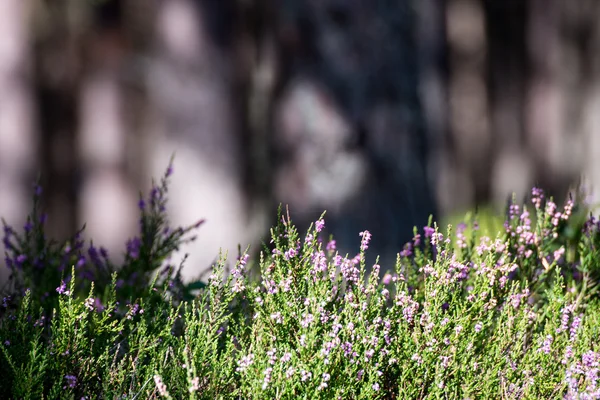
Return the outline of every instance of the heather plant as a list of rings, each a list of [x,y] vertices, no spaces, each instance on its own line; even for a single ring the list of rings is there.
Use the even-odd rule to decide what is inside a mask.
[[[600,311],[598,292],[600,224],[593,216],[575,224],[572,220],[585,206],[569,199],[561,210],[537,188],[532,192],[531,208],[511,203],[504,227],[494,238],[480,233],[473,221],[467,236],[464,225],[443,231],[434,223],[416,231],[413,240],[401,248],[395,266],[366,265],[365,256],[372,238],[368,231],[360,232],[361,243],[355,254],[338,254],[334,237],[323,238],[324,214],[303,234],[297,231],[288,214],[278,213],[278,223],[271,231],[271,242],[258,258],[259,277],[251,276],[248,250],[237,256],[229,272],[225,253],[219,257],[205,286],[192,298],[174,290],[174,276],[161,277],[167,252],[159,250],[162,239],[143,239],[157,235],[166,198],[168,172],[154,197],[140,205],[143,221],[139,245],[129,245],[125,268],[109,271],[109,283],[104,287],[103,307],[97,307],[98,286],[94,279],[78,290],[87,277],[79,275],[77,263],[70,264],[70,280],[60,279],[52,293],[57,302],[44,322],[43,302],[34,281],[19,283],[25,294],[14,298],[14,309],[7,308],[0,320],[0,392],[12,398],[65,398],[318,399],[479,399],[600,399],[598,383]],[[125,293],[119,279],[141,271],[140,279]],[[130,304],[120,304],[119,291],[130,296]]]
[[[4,232],[5,262],[10,271],[8,286],[3,291],[11,293],[5,297],[5,303],[15,301],[29,289],[33,298],[40,300],[48,313],[57,305],[57,294],[63,294],[74,277],[79,278],[73,290],[76,295],[85,296],[94,282],[96,296],[94,300],[95,307],[103,308],[105,299],[113,274],[117,274],[116,286],[118,299],[123,303],[139,298],[160,268],[159,282],[169,282],[169,290],[177,299],[192,298],[190,290],[204,286],[201,282],[194,282],[187,286],[182,283],[179,272],[182,266],[177,267],[169,262],[172,253],[186,243],[196,239],[191,233],[201,225],[203,220],[186,227],[171,228],[166,213],[168,183],[173,169],[172,160],[159,183],[153,182],[151,191],[145,200],[141,194],[138,206],[140,212],[139,234],[127,241],[123,265],[113,265],[104,247],[98,247],[91,241],[87,246],[83,238],[84,227],[67,240],[61,243],[47,239],[44,228],[46,214],[41,211],[41,199],[42,189],[37,183],[34,187],[33,209],[24,226],[22,235],[3,220]],[[73,265],[75,274],[70,273]]]

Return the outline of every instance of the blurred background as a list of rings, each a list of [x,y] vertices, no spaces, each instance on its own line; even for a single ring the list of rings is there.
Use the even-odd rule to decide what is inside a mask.
[[[277,205],[288,204],[292,218],[303,230],[326,209],[327,232],[334,235],[342,252],[356,253],[362,229],[373,233],[370,255],[380,254],[383,268],[390,267],[402,245],[412,237],[413,226],[426,224],[430,214],[437,220],[484,204],[502,209],[512,191],[521,199],[536,184],[561,199],[582,175],[592,188],[600,185],[600,2],[595,0],[34,0],[0,0],[0,215],[19,228],[31,207],[32,184],[41,173],[50,236],[63,240],[87,222],[86,236],[105,246],[118,262],[128,239],[137,233],[139,190],[147,191],[166,168],[171,154],[176,154],[168,211],[174,224],[188,224],[205,217],[196,242],[181,251],[191,253],[183,274],[190,280],[209,268],[221,247],[236,255],[238,242],[258,250],[275,220]]]

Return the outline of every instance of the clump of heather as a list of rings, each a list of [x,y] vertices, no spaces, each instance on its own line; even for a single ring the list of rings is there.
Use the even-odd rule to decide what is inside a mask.
[[[69,283],[76,277],[78,284],[72,288],[77,296],[84,296],[94,283],[96,290],[94,308],[101,309],[105,307],[107,293],[113,274],[117,274],[116,286],[118,299],[123,303],[127,303],[141,296],[147,286],[154,278],[158,278],[159,286],[168,281],[171,294],[178,298],[192,298],[181,281],[179,271],[183,265],[176,266],[169,262],[170,255],[183,244],[196,238],[190,234],[203,223],[203,220],[186,227],[171,228],[166,214],[168,183],[173,171],[172,160],[159,183],[154,182],[146,199],[141,194],[138,204],[140,214],[138,235],[128,240],[125,247],[125,259],[122,265],[115,265],[111,262],[107,249],[92,242],[86,244],[83,238],[84,227],[63,243],[47,239],[44,228],[46,216],[41,209],[42,188],[36,184],[34,188],[33,209],[20,233],[3,220],[5,262],[10,271],[8,286],[3,291],[4,303],[14,303],[29,290],[33,299],[40,300],[48,313],[57,305],[58,296],[68,292]],[[193,287],[203,287],[196,282]],[[74,276],[70,271],[74,265]]]
[[[366,256],[372,236],[369,231],[357,232],[361,242],[355,254],[339,254],[334,238],[323,238],[324,214],[303,234],[297,231],[288,214],[278,214],[278,222],[271,232],[273,249],[259,254],[259,279],[250,279],[248,252],[240,254],[229,273],[225,273],[226,255],[221,255],[206,284],[194,299],[176,299],[170,291],[170,281],[137,282],[138,295],[123,314],[118,312],[119,272],[112,272],[103,309],[95,308],[96,284],[90,284],[86,293],[76,298],[79,279],[76,265],[70,267],[72,279],[58,287],[58,305],[48,320],[46,332],[40,324],[39,300],[27,291],[15,310],[0,318],[0,375],[0,389],[16,397],[191,398],[432,399],[443,398],[542,398],[589,399],[600,398],[598,377],[600,324],[600,304],[595,288],[600,261],[597,250],[600,224],[591,216],[579,227],[570,220],[580,211],[571,199],[560,209],[535,188],[531,208],[511,204],[504,229],[494,238],[479,235],[475,228],[468,236],[464,226],[442,232],[434,223],[416,231],[412,241],[400,248],[395,266],[367,265]],[[160,270],[162,253],[143,231],[154,225],[142,223],[140,242],[131,242],[128,251],[129,272]],[[160,194],[151,195],[150,200],[139,205],[146,211],[154,198],[160,214]]]

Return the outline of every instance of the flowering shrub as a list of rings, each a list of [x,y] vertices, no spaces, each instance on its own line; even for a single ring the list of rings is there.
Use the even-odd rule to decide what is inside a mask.
[[[467,237],[463,228],[443,233],[435,224],[416,232],[413,240],[401,249],[395,266],[366,265],[365,254],[373,237],[367,230],[360,233],[361,245],[356,255],[338,254],[334,239],[321,236],[325,221],[321,216],[303,237],[295,228],[288,215],[279,214],[278,224],[271,231],[273,249],[259,255],[260,278],[251,279],[248,253],[238,256],[229,274],[225,272],[226,257],[222,254],[205,286],[193,300],[180,294],[186,289],[170,272],[159,280],[168,253],[179,246],[193,227],[164,232],[164,209],[168,172],[148,201],[139,203],[142,214],[140,238],[128,242],[126,264],[120,269],[110,268],[106,257],[99,256],[107,278],[89,277],[79,271],[96,264],[92,256],[80,265],[81,253],[54,248],[44,243],[39,222],[35,222],[23,240],[10,230],[7,251],[16,291],[11,300],[5,297],[0,325],[0,391],[14,398],[113,398],[332,399],[536,398],[600,399],[598,383],[600,312],[596,287],[599,269],[600,222],[589,216],[580,227],[571,223],[583,206],[569,200],[562,209],[534,188],[531,209],[512,203],[503,231],[494,238],[481,235],[474,228]],[[47,272],[53,281],[28,276],[35,268],[59,270]],[[49,315],[41,307],[51,297],[55,301]]]
[[[174,265],[168,263],[171,254],[186,242],[196,240],[189,234],[203,223],[202,220],[188,227],[170,228],[166,214],[168,180],[174,170],[171,163],[159,183],[153,185],[147,200],[141,196],[138,205],[140,212],[139,235],[127,241],[124,264],[118,267],[111,263],[106,248],[95,246],[92,241],[86,246],[83,237],[84,227],[63,244],[47,240],[44,230],[46,215],[40,211],[41,187],[36,184],[34,188],[33,210],[24,225],[22,235],[3,221],[4,231],[5,263],[10,271],[8,292],[11,294],[5,297],[5,302],[16,302],[29,290],[33,298],[41,302],[46,312],[50,312],[57,304],[57,294],[64,294],[68,283],[75,277],[79,280],[74,289],[76,295],[86,295],[93,281],[96,289],[96,296],[93,300],[95,308],[104,309],[102,298],[106,296],[113,274],[117,274],[116,286],[119,301],[126,302],[142,295],[153,278],[156,271],[160,268],[159,282],[168,284],[170,292],[179,299],[190,298],[190,288],[203,287],[196,282],[187,288],[181,281],[179,271]],[[71,266],[74,266],[74,274],[71,274]]]

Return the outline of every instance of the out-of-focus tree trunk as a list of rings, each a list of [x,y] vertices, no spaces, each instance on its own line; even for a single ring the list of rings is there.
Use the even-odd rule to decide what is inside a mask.
[[[12,226],[19,229],[27,214],[33,189],[31,185],[35,178],[35,170],[39,168],[37,158],[38,150],[35,139],[33,127],[34,117],[30,82],[31,76],[31,57],[29,45],[30,36],[27,29],[30,15],[30,8],[27,2],[20,0],[5,0],[0,2],[0,166],[0,215]],[[0,262],[0,288],[6,279],[8,271],[3,268],[3,258]]]
[[[82,47],[89,14],[88,3],[74,0],[60,0],[52,2],[37,2],[34,10],[36,18],[32,23],[34,34],[34,86],[40,136],[40,147],[42,155],[42,179],[47,203],[49,231],[50,236],[56,238],[65,238],[73,234],[79,227],[76,220],[78,205],[78,186],[82,174],[77,164],[76,149],[76,137],[79,127],[79,97],[82,72]]]
[[[440,181],[439,192],[448,196],[438,197],[442,212],[471,207],[476,199],[485,193],[487,179],[485,166],[490,155],[491,135],[489,115],[488,90],[486,77],[488,49],[483,4],[478,0],[448,0],[446,14],[447,37],[449,52],[449,65],[451,72],[449,79],[449,124],[452,134],[450,145],[453,157],[442,161]]]
[[[447,89],[448,77],[448,57],[446,37],[446,22],[445,13],[446,1],[430,0],[422,0],[417,2],[417,9],[418,25],[416,37],[419,54],[419,69],[420,73],[419,88],[419,93],[422,104],[425,128],[430,155],[427,167],[429,178],[428,183],[434,193],[436,202],[448,195],[439,192],[438,183],[438,176],[443,165],[442,161],[448,160],[448,137],[449,133],[448,124],[448,93]]]
[[[530,16],[527,35],[530,66],[530,80],[527,107],[527,127],[529,134],[530,158],[536,161],[538,183],[543,187],[552,188],[559,202],[563,200],[569,187],[583,174],[584,179],[595,191],[597,200],[598,189],[600,185],[599,172],[600,127],[599,123],[600,107],[600,83],[598,53],[600,49],[599,31],[596,20],[600,14],[600,4],[594,1],[564,2],[557,0],[530,0]]]
[[[565,127],[564,112],[564,98],[561,65],[563,61],[561,45],[561,13],[560,0],[530,0],[529,5],[529,19],[526,39],[529,61],[529,81],[525,105],[526,127],[528,135],[529,157],[536,164],[538,183],[545,188],[553,180],[553,176],[560,174],[557,167],[559,144]]]
[[[478,203],[491,200],[498,205],[504,205],[512,192],[521,200],[529,192],[534,181],[535,167],[528,148],[524,128],[524,113],[527,64],[527,51],[525,38],[528,8],[528,2],[521,0],[510,0],[499,2],[487,0],[484,2],[489,52],[487,69],[490,105],[491,141],[487,154],[488,160],[478,169],[483,175],[479,177],[488,183],[490,191],[475,199]]]
[[[583,173],[589,183],[594,194],[591,199],[596,203],[600,197],[600,28],[598,24],[600,16],[600,3],[593,0],[584,0],[577,2],[561,2],[562,32],[564,55],[562,59],[563,65],[562,75],[565,94],[565,118],[566,126],[559,146],[564,156],[560,168],[564,171],[571,174],[571,181],[583,168]]]
[[[337,239],[341,253],[356,251],[360,240],[358,232],[367,229],[374,233],[369,262],[379,253],[386,268],[394,264],[397,250],[412,237],[413,226],[426,224],[429,213],[436,213],[428,171],[427,129],[420,97],[419,85],[423,82],[418,68],[428,61],[419,58],[422,54],[418,35],[419,23],[414,8],[419,2],[340,2],[327,0],[318,2],[297,2],[282,9],[282,31],[299,32],[304,43],[294,56],[287,57],[281,68],[289,78],[276,116],[278,120],[273,139],[279,161],[275,166],[275,199],[291,205],[291,215],[303,230],[324,210],[328,209],[327,228]]]
[[[81,84],[81,131],[78,140],[83,176],[80,198],[79,220],[87,222],[86,236],[108,249],[114,261],[118,261],[127,239],[137,232],[138,212],[136,208],[139,184],[132,179],[133,173],[140,170],[142,146],[136,144],[142,138],[134,118],[140,118],[144,90],[143,71],[138,60],[143,59],[141,54],[145,49],[139,37],[143,35],[150,36],[153,15],[143,11],[135,0],[125,1],[111,1],[97,5],[94,11],[94,22],[85,52],[86,75]],[[140,21],[138,15],[145,16],[149,21]],[[152,2],[146,2],[150,7]]]
[[[197,241],[181,250],[191,253],[183,273],[186,279],[195,278],[208,268],[218,255],[220,248],[228,252],[230,260],[237,255],[237,246],[241,243],[243,247],[257,236],[254,223],[260,224],[260,215],[253,215],[252,222],[248,223],[247,207],[242,186],[243,152],[249,150],[241,148],[234,121],[234,107],[230,94],[232,71],[229,55],[219,44],[219,34],[231,27],[219,25],[223,3],[206,3],[187,0],[174,0],[161,3],[157,15],[157,46],[149,79],[151,99],[159,117],[154,129],[150,154],[151,166],[149,171],[154,177],[162,174],[172,153],[176,156],[175,171],[171,187],[169,213],[174,224],[187,224],[203,217],[207,222],[200,228]]]

